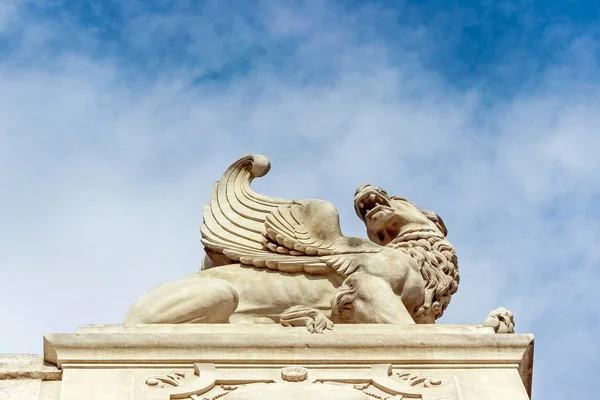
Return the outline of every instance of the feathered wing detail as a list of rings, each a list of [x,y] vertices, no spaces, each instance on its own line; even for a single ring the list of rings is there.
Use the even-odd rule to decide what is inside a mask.
[[[205,206],[203,215],[204,221],[201,227],[202,243],[211,250],[220,253],[227,249],[237,248],[252,250],[262,250],[264,223],[266,216],[281,205],[294,203],[289,201],[261,196],[253,192],[248,185],[256,177],[264,176],[270,168],[269,160],[262,156],[251,155],[241,158],[228,168],[221,179],[213,185],[210,204]]]
[[[219,181],[214,184],[212,190],[211,203],[204,208],[204,221],[201,227],[202,242],[208,251],[225,256],[227,261],[239,262],[245,265],[267,268],[291,273],[302,272],[313,274],[327,273],[333,269],[344,275],[354,272],[359,266],[356,255],[360,253],[381,251],[381,247],[365,239],[354,239],[354,246],[349,246],[340,229],[337,211],[331,204],[320,200],[292,201],[268,197],[255,193],[249,186],[254,178],[263,176],[271,169],[268,158],[258,155],[250,155],[240,159],[230,166]],[[221,262],[216,265],[222,265],[227,262]]]

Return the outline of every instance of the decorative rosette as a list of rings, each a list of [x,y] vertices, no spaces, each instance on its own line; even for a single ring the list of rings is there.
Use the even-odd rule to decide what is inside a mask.
[[[289,367],[282,368],[281,372],[281,376],[283,380],[291,382],[298,382],[306,380],[308,376],[308,369],[298,366],[291,366]]]

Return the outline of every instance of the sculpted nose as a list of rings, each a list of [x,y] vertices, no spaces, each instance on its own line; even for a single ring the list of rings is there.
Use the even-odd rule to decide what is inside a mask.
[[[355,195],[356,195],[368,188],[373,186],[369,184],[366,184],[361,186],[356,190]]]

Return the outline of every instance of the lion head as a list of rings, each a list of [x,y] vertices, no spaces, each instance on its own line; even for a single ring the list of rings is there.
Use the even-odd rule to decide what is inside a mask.
[[[413,203],[401,197],[388,195],[383,189],[370,185],[363,185],[357,189],[354,202],[356,212],[360,219],[364,221],[369,239],[378,244],[398,249],[406,252],[416,261],[420,268],[425,284],[425,298],[422,306],[418,308],[413,317],[417,323],[432,323],[441,316],[448,305],[452,295],[457,291],[459,282],[458,263],[454,248],[446,239],[447,229],[442,219],[435,212],[422,210]]]

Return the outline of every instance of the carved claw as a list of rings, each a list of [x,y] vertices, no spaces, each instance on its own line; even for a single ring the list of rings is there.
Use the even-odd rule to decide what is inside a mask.
[[[304,306],[294,306],[289,308],[281,315],[280,320],[281,325],[285,327],[294,327],[305,326],[310,333],[322,333],[326,330],[331,330],[334,326],[333,322],[322,313],[320,311],[310,307]]]
[[[514,314],[508,310],[503,307],[499,307],[499,308],[492,310],[488,315],[486,319],[483,323],[483,326],[492,327],[496,333],[514,333]]]

